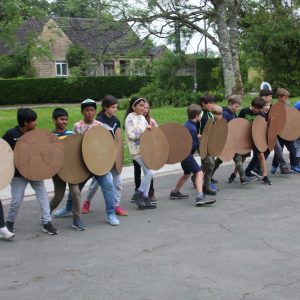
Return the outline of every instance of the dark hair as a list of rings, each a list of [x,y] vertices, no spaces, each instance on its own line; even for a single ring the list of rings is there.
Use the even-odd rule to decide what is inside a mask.
[[[55,108],[52,113],[52,118],[55,119],[59,118],[60,117],[68,117],[68,113],[65,109],[61,108]]]
[[[18,124],[20,127],[24,127],[25,126],[25,122],[28,123],[35,121],[37,119],[37,115],[36,112],[29,108],[19,108],[17,112],[17,118]]]
[[[97,109],[97,105],[95,101],[91,99],[87,99],[83,101],[82,100],[81,107],[81,111],[82,111],[87,107],[92,107],[96,110]]]
[[[216,101],[214,96],[210,94],[206,94],[200,97],[200,103],[199,103],[202,107],[203,105],[204,104],[211,103],[211,102],[215,103]]]
[[[187,107],[187,112],[188,118],[189,120],[193,119],[197,116],[201,114],[202,110],[201,106],[196,104],[192,104]]]
[[[264,100],[260,97],[256,97],[252,100],[251,105],[251,106],[258,109],[262,109],[263,108],[265,104],[264,105]]]
[[[260,97],[272,95],[272,91],[268,89],[263,89],[261,90],[260,91],[260,95],[259,93]]]
[[[129,103],[128,108],[125,114],[124,118],[124,122],[125,124],[125,120],[128,115],[132,112],[133,112],[133,108],[131,107],[134,107],[140,103],[141,102],[146,102],[146,99],[144,98],[133,96],[135,97],[132,97]]]
[[[107,108],[113,105],[118,104],[118,100],[115,96],[111,95],[108,95],[106,96],[101,100],[101,103],[102,109],[100,113],[99,111],[98,115],[98,117],[101,112],[106,112],[105,111],[105,108]]]

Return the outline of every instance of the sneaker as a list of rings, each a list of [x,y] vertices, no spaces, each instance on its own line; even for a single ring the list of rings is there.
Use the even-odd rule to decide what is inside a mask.
[[[218,189],[217,185],[211,182],[210,185],[210,189],[214,191],[218,191]]]
[[[54,213],[54,217],[57,218],[68,217],[72,216],[72,212],[71,211],[67,211],[66,208],[61,208],[57,210]]]
[[[231,183],[235,180],[236,176],[233,172],[229,177],[228,179],[228,183]]]
[[[214,203],[217,201],[214,199],[206,199],[204,194],[200,195],[202,196],[196,197],[196,206],[197,206],[200,207],[198,206],[209,205]]]
[[[89,213],[90,203],[88,200],[84,200],[82,205],[82,209],[81,210],[82,214],[87,214]]]
[[[72,228],[73,228],[78,231],[82,231],[87,229],[86,228],[79,217],[78,216],[74,216],[73,219]]]
[[[107,223],[108,223],[113,226],[118,226],[120,223],[115,214],[113,213],[109,214],[107,216]]]
[[[149,199],[152,204],[157,204],[158,202],[157,198],[153,195],[149,196]]]
[[[189,195],[185,194],[183,194],[179,191],[171,191],[169,198],[170,200],[179,199],[185,199],[189,197]]]
[[[264,178],[263,176],[263,180],[262,178],[264,184],[268,185],[272,185],[272,183],[266,175]]]
[[[16,232],[15,231],[14,226],[14,222],[6,221],[5,225],[8,230],[12,233]]]
[[[264,178],[263,177],[262,172],[260,170],[254,169],[255,170],[251,170],[251,174],[259,178],[260,179]]]
[[[144,198],[145,208],[148,209],[156,209],[156,204],[150,203],[152,202],[148,199],[150,198]]]
[[[281,174],[291,174],[292,172],[289,168],[285,166],[286,167],[282,167],[280,168]]]
[[[16,235],[10,231],[9,231],[7,227],[3,227],[1,228],[0,229],[0,239],[4,239],[8,240],[14,237]]]
[[[140,193],[139,192],[135,192],[133,196],[132,197],[132,201],[133,199],[135,204],[136,202],[136,206],[137,205],[139,209],[144,209],[146,205],[145,204],[144,199]]]
[[[43,228],[42,231],[49,234],[49,235],[53,235],[58,234],[58,230],[50,223],[52,222],[47,222],[49,223],[43,224]]]
[[[116,206],[115,209],[115,211],[116,215],[123,216],[127,216],[128,214],[129,213],[120,206]]]
[[[294,173],[300,174],[300,167],[298,166],[291,166],[291,171]]]
[[[276,167],[273,166],[271,170],[271,173],[274,174],[278,173],[278,169],[280,168]]]
[[[218,193],[216,191],[209,188],[207,188],[203,187],[203,193],[206,195],[210,195],[214,196]]]
[[[245,176],[245,177],[240,179],[241,184],[244,185],[245,185],[252,182],[256,181],[258,178],[255,176]]]
[[[218,183],[218,180],[217,180],[213,178],[211,178],[211,182],[214,184]]]

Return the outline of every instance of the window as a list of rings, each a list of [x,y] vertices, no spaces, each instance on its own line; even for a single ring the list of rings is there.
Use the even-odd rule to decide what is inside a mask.
[[[119,61],[120,65],[120,74],[123,75],[128,75],[129,71],[129,65],[127,60],[121,60]]]
[[[104,70],[104,75],[106,76],[110,76],[115,75],[115,65],[113,60],[107,60],[103,62]]]
[[[66,61],[57,61],[56,64],[56,76],[68,76],[68,67]]]

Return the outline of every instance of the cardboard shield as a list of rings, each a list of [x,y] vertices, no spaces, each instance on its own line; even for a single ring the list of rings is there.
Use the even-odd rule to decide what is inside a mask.
[[[58,173],[58,176],[64,181],[71,184],[78,184],[86,180],[91,174],[87,168],[84,162],[81,149],[82,145],[83,135],[81,134],[75,134],[67,136],[62,142],[64,147],[64,158],[62,167]]]
[[[172,164],[177,163],[182,161],[190,154],[192,147],[192,138],[187,128],[180,124],[174,123],[169,123],[159,126],[159,127],[164,133],[167,139],[169,146],[169,153],[168,158],[166,164]]]
[[[143,159],[148,168],[154,170],[158,170],[166,164],[169,154],[169,146],[168,141],[163,132],[160,128],[155,127],[150,130],[145,130],[141,137],[141,141],[140,145],[141,153]]]
[[[254,143],[257,149],[261,152],[265,152],[268,148],[268,138],[267,140],[268,130],[267,123],[264,117],[260,116],[256,116],[252,124],[252,135]]]
[[[199,150],[201,158],[202,159],[203,159],[207,156],[208,152],[208,143],[209,137],[213,124],[213,120],[209,119],[206,124],[202,133],[202,135],[200,141],[200,145]]]
[[[115,133],[116,150],[116,157],[115,166],[118,174],[120,174],[122,170],[123,166],[124,154],[124,146],[122,137],[122,133],[120,128],[117,128],[116,132]]]
[[[14,158],[13,151],[8,143],[4,140],[0,138],[0,156],[2,160],[1,164],[0,175],[0,190],[4,188],[9,185],[14,175],[15,169],[14,162]]]
[[[293,141],[299,138],[300,136],[300,112],[296,109],[291,107],[287,107],[286,109],[286,113],[287,117],[286,118],[286,122],[284,127],[279,136],[288,141]]]
[[[228,123],[228,127],[229,129],[232,133],[234,138],[234,142],[236,150],[235,153],[243,155],[249,153],[253,148],[253,141],[252,136],[251,123],[247,120],[243,118],[235,118]]]
[[[116,158],[116,144],[110,132],[102,126],[96,126],[89,129],[84,135],[82,143],[82,152],[84,161],[87,167],[92,174],[99,175],[103,175],[109,172],[112,168]]]
[[[278,119],[274,118],[273,117],[270,121],[268,131],[268,148],[271,152],[273,150],[276,144],[277,140],[278,125],[277,122]]]
[[[210,156],[216,157],[220,155],[221,154],[226,143],[228,132],[228,124],[225,119],[222,118],[216,122],[212,127],[209,138],[208,143],[208,152]]]
[[[277,135],[281,133],[285,126],[287,116],[286,113],[286,106],[284,103],[280,102],[276,102],[273,106],[272,104],[268,117],[269,121],[271,121],[271,119],[276,119],[277,129]],[[274,127],[273,129],[275,130]],[[275,120],[274,121],[275,123]]]
[[[229,129],[228,132],[226,142],[224,147],[221,153],[218,157],[224,162],[229,161],[233,158],[236,152],[235,143],[234,137],[232,132]]]
[[[42,129],[35,129],[24,134],[17,142],[14,151],[14,159],[16,167],[19,171],[27,180],[38,181],[50,178],[59,172],[62,166],[64,155],[63,145],[56,136],[52,133]]]

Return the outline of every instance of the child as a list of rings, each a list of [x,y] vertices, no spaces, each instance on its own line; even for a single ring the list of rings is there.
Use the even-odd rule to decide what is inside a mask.
[[[17,169],[11,183],[11,188],[12,200],[9,209],[6,224],[7,229],[11,232],[15,232],[14,225],[17,215],[20,207],[22,203],[24,198],[24,194],[26,187],[29,183],[34,190],[36,194],[37,200],[39,202],[42,216],[41,215],[41,219],[43,227],[43,231],[51,235],[54,235],[58,233],[57,229],[52,225],[50,211],[48,195],[44,185],[44,181],[32,181],[25,178],[21,175]],[[6,132],[2,138],[7,141],[10,145],[12,149],[14,149],[17,141],[21,136],[27,132],[35,129],[37,124],[37,113],[29,108],[20,108],[17,113],[18,126],[10,129]]]
[[[2,203],[0,199],[0,239],[10,239],[14,237],[14,233],[10,232],[5,225],[4,218]]]
[[[285,145],[289,152],[289,153],[291,169],[294,173],[300,174],[300,168],[297,164],[296,150],[295,146],[294,141],[288,141],[278,136],[278,140],[281,147],[281,153]],[[288,105],[288,100],[290,95],[288,91],[286,89],[280,88],[277,91],[277,95],[278,101]],[[279,163],[277,157],[278,156],[274,156],[272,164],[272,166],[274,170],[279,167]]]
[[[141,168],[139,164],[134,160],[133,159],[134,173],[135,187],[135,191],[137,191],[141,183]],[[151,127],[158,127],[157,123],[156,122],[150,115],[150,106],[149,102],[145,99],[144,111],[143,114],[146,119],[148,123]],[[154,191],[153,180],[152,178],[149,192],[149,200],[153,203],[157,203],[157,200],[154,194]]]
[[[103,126],[110,130],[114,138],[117,128],[120,128],[120,122],[116,116],[118,101],[114,96],[108,95],[101,101],[102,105],[102,110],[97,116],[96,120],[97,120],[103,123]],[[122,188],[122,180],[121,176],[117,171],[115,166],[112,167],[111,173],[113,177],[113,180],[115,192],[115,211],[117,215],[123,216],[127,216],[128,212],[121,207],[120,204]],[[99,187],[97,180],[93,179],[88,191],[87,199],[83,202],[82,209],[82,213],[89,213],[90,203],[96,192]]]
[[[289,168],[288,167],[283,155],[281,146],[280,145],[278,139],[274,148],[274,156],[276,156],[277,161],[278,161],[281,172],[281,174],[290,174],[291,172]],[[272,105],[272,91],[268,89],[264,89],[260,90],[260,96],[264,101],[264,106],[263,111],[267,118],[268,119],[269,112]],[[278,172],[278,167],[274,167],[276,168],[272,168],[271,172],[274,174]]]
[[[295,146],[296,150],[297,166],[299,166],[300,156],[300,136],[298,139],[294,141]],[[296,102],[294,106],[294,108],[296,108],[300,113],[300,100]]]
[[[233,173],[229,176],[228,183],[232,183],[236,177],[236,173],[238,173],[240,177],[240,180],[241,184],[247,184],[257,180],[257,176],[245,176],[244,168],[243,167],[243,163],[245,159],[242,155],[238,154],[234,154],[233,160],[235,164],[235,169]],[[228,122],[236,118],[237,117],[236,113],[241,104],[241,97],[238,95],[232,95],[228,97],[228,106],[223,108],[222,115],[223,118]],[[218,168],[223,162],[221,159],[217,158],[215,162],[215,166],[214,173]]]
[[[220,108],[220,106],[215,104],[214,108],[212,112],[214,117],[214,120],[217,121],[221,119],[222,118],[222,114],[223,110],[221,106]]]
[[[100,176],[94,174],[94,176],[98,183],[101,188],[105,202],[106,208],[107,218],[107,222],[111,225],[115,226],[119,225],[119,221],[116,217],[115,212],[114,190],[112,176],[110,172]],[[76,133],[84,134],[87,130],[95,126],[103,125],[102,123],[94,119],[96,112],[96,102],[91,99],[85,99],[81,104],[81,112],[83,116],[83,120],[79,121],[74,124],[73,131]],[[72,204],[72,200],[69,195],[66,207],[56,212],[55,216],[60,217],[64,216],[70,212]],[[79,188],[81,191],[87,181],[87,180],[79,184]]]
[[[196,123],[201,121],[201,112],[202,110],[200,106],[195,104],[191,104],[187,109],[188,121],[184,125],[189,131],[192,137],[193,144],[191,152],[188,157],[181,162],[181,166],[184,174],[180,177],[176,185],[174,190],[171,191],[170,195],[170,199],[181,199],[188,198],[188,195],[183,194],[179,191],[190,176],[192,172],[195,176],[195,184],[197,192],[196,201],[196,206],[202,206],[208,204],[212,204],[216,202],[216,200],[208,200],[206,199],[202,189],[203,187],[203,173],[200,167],[193,156],[196,151],[199,147],[199,138]]]
[[[55,108],[52,114],[53,121],[55,125],[55,130],[53,131],[59,139],[63,139],[70,135],[74,133],[66,129],[68,122],[68,114],[66,110],[62,108]],[[78,184],[72,184],[68,183],[73,202],[72,209],[73,215],[73,219],[72,228],[73,228],[79,231],[82,231],[86,229],[80,218],[80,192]],[[51,201],[50,206],[51,211],[57,208],[61,202],[64,196],[66,188],[66,183],[56,174],[53,178],[54,190],[54,196]]]
[[[262,179],[264,184],[271,185],[272,185],[272,183],[269,179],[267,175],[266,159],[265,158],[264,153],[260,152],[256,147],[254,147],[253,152],[253,156],[245,171],[246,176],[251,176],[251,172],[256,164],[258,158],[259,162],[262,173],[263,178]],[[262,111],[265,104],[264,105],[264,101],[261,97],[257,97],[252,100],[251,105],[250,107],[242,109],[239,114],[239,117],[247,119],[248,121],[252,123],[256,116],[259,115],[265,117],[265,116]]]
[[[208,195],[215,195],[217,194],[216,189],[212,189],[211,182],[213,173],[215,166],[215,161],[213,157],[208,155],[204,158],[201,158],[202,168],[202,169],[204,173],[204,179],[203,192]],[[213,116],[212,112],[214,109],[215,103],[215,99],[213,95],[207,94],[200,98],[200,104],[202,108],[202,114],[200,123],[200,127],[198,124],[200,131],[200,135],[202,135],[205,126],[208,120],[210,119],[214,120],[214,116]]]
[[[141,156],[140,151],[140,141],[142,133],[147,129],[151,129],[151,125],[149,125],[147,121],[143,115],[145,102],[144,98],[133,97],[130,102],[127,111],[125,115],[124,128],[125,126],[126,140],[130,153],[133,159],[141,166],[145,175],[138,189],[134,194],[132,198],[135,202],[139,209],[152,209],[156,208],[156,204],[150,202],[149,197],[149,191],[151,183],[153,176],[153,171],[147,168]]]

